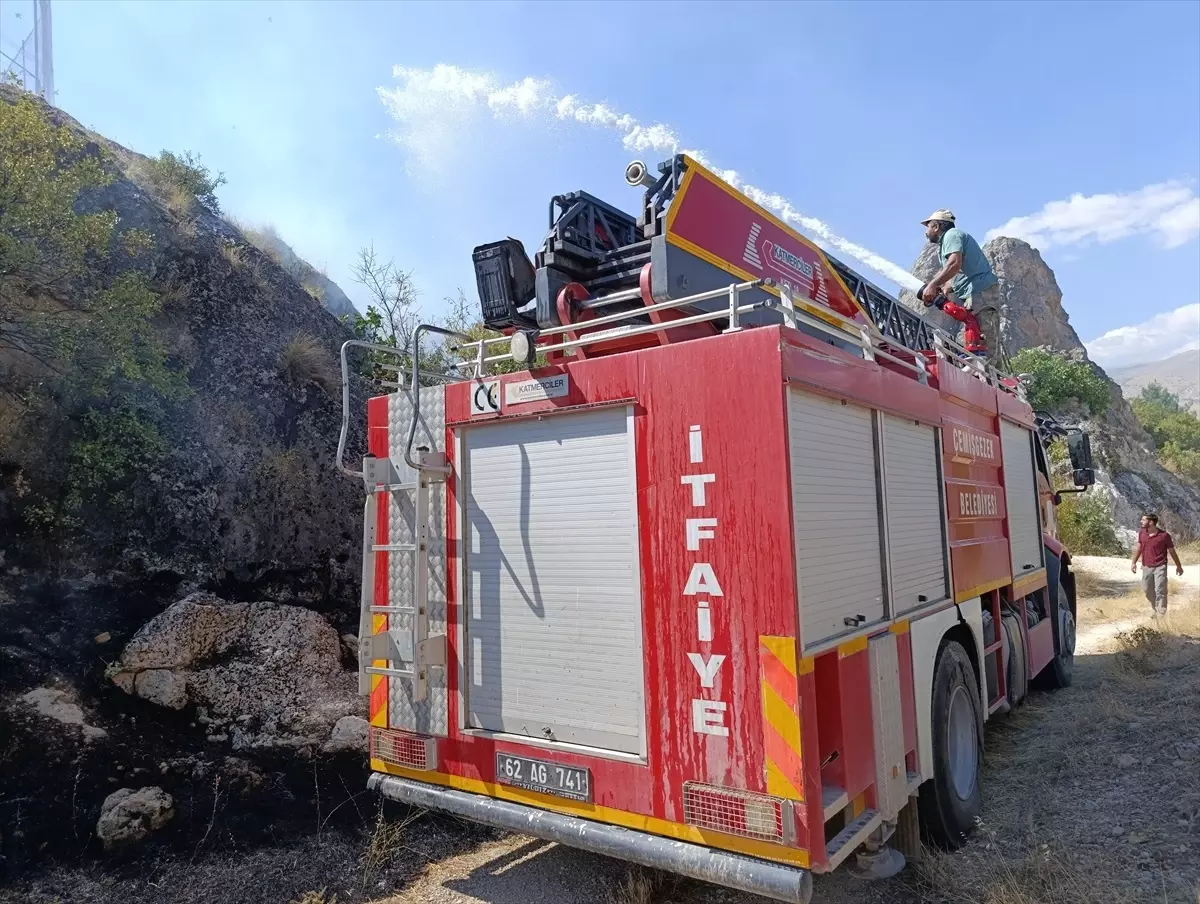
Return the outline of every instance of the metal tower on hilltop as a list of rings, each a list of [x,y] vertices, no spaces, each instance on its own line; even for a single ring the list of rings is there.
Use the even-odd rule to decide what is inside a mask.
[[[51,6],[50,0],[8,0],[0,3],[0,78],[14,82],[26,90],[39,95],[53,105],[55,96],[54,83]]]

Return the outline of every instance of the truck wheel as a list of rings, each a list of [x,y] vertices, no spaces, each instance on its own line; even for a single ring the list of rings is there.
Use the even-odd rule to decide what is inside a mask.
[[[1040,683],[1048,689],[1060,689],[1070,686],[1073,680],[1073,668],[1076,637],[1076,622],[1070,608],[1070,603],[1065,589],[1060,583],[1057,588],[1059,616],[1059,633],[1061,640],[1062,651],[1054,657],[1042,672]]]
[[[934,775],[921,785],[919,792],[919,810],[925,834],[936,844],[952,850],[962,845],[973,828],[981,807],[980,768],[982,760],[982,723],[978,685],[972,664],[963,647],[957,641],[948,641],[939,654],[933,682],[931,719]]]

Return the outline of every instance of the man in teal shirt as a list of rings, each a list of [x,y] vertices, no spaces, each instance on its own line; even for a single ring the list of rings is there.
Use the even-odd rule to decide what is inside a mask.
[[[990,346],[992,356],[1000,353],[999,321],[1000,299],[999,283],[979,245],[973,237],[955,226],[955,215],[948,209],[938,209],[921,223],[926,229],[927,240],[938,245],[941,269],[924,287],[921,297],[926,305],[931,305],[940,294],[946,297],[944,312],[967,324],[967,349],[983,351]],[[983,333],[981,337],[971,335],[977,331]]]

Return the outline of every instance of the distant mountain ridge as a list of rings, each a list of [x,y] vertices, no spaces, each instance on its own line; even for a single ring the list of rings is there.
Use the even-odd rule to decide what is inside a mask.
[[[1156,382],[1178,397],[1183,405],[1200,416],[1200,348],[1182,352],[1160,361],[1111,369],[1110,374],[1129,397],[1137,397],[1146,386]]]

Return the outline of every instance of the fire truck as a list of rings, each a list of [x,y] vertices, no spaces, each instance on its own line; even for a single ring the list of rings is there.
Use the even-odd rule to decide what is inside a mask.
[[[1054,509],[1064,492],[1082,492],[1094,481],[1088,437],[1032,412],[1020,382],[967,350],[685,154],[650,169],[634,162],[625,177],[644,192],[636,217],[581,191],[552,198],[549,234],[532,262],[514,238],[479,246],[474,261],[487,338],[477,341],[423,324],[393,366],[398,378],[366,405],[367,454],[359,471],[343,462],[350,407],[349,342],[342,352],[344,413],[337,466],[365,484],[359,690],[369,697],[371,787],[387,798],[788,902],[809,901],[813,876],[845,866],[868,877],[891,875],[919,851],[919,835],[950,848],[964,842],[982,808],[980,772],[986,720],[1019,704],[1034,680],[1054,689],[1071,683],[1076,603],[1069,554],[1055,538]],[[1045,444],[1056,434],[1067,439],[1075,487],[1054,490]],[[463,359],[455,373],[421,371],[421,342],[432,334]]]

